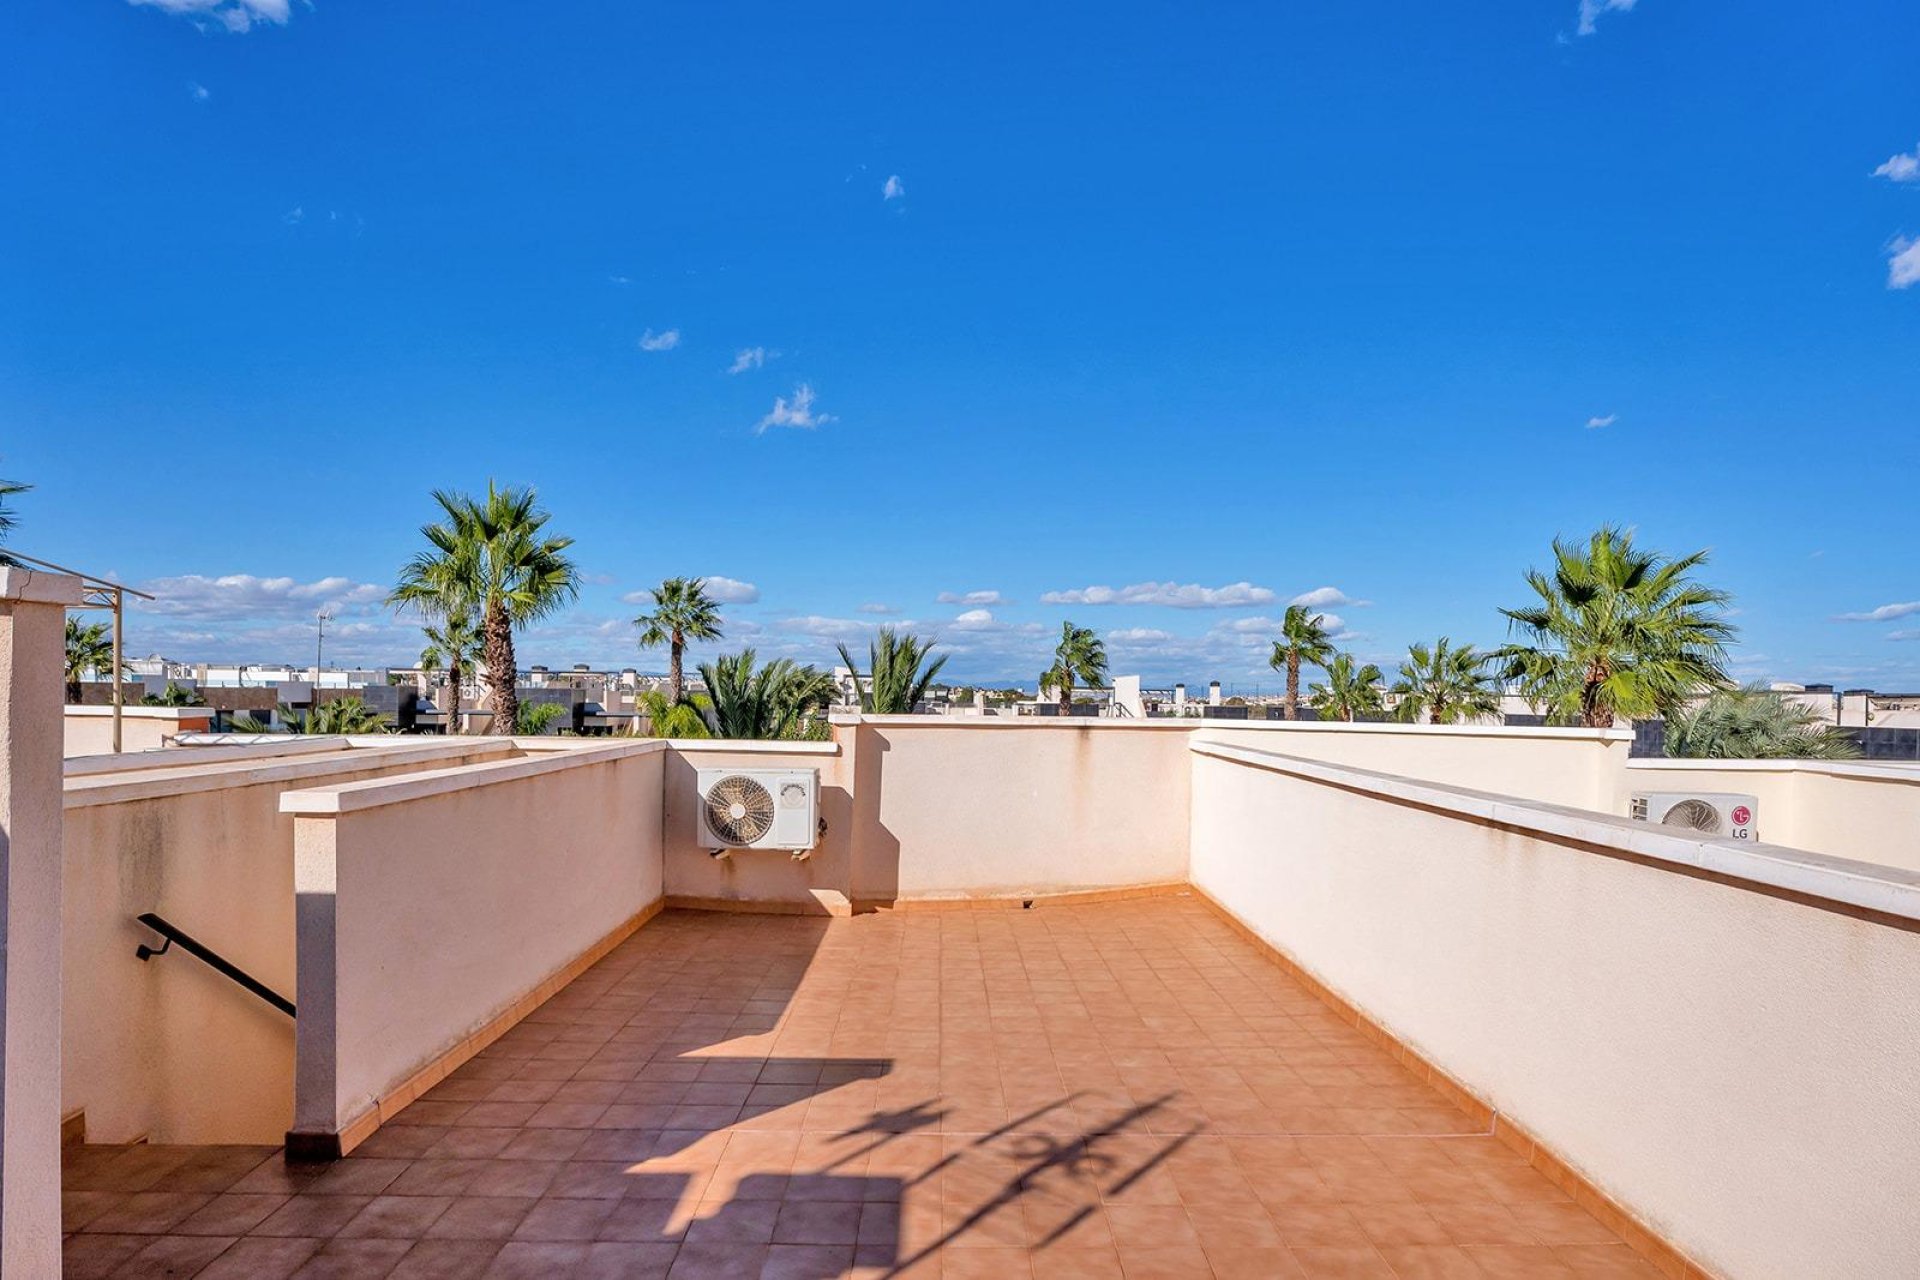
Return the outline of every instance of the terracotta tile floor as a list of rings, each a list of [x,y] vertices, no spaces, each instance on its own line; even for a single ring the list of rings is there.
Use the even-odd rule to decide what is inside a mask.
[[[66,1176],[67,1276],[277,1277],[949,1277],[1607,1277],[1657,1274],[1591,1217],[1354,1032],[1190,899],[1178,898],[1021,912],[885,913],[838,921],[677,913],[661,916],[344,1160],[324,1169],[286,1166],[274,1148],[86,1147],[71,1153]]]

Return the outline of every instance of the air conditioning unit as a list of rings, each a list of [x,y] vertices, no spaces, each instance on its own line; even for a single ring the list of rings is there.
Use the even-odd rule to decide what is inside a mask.
[[[699,837],[717,858],[737,849],[785,849],[797,860],[807,857],[817,842],[819,832],[818,771],[810,769],[701,769],[697,770]]]
[[[1716,838],[1757,841],[1757,799],[1750,795],[1719,793],[1633,793],[1630,805],[1630,818]]]

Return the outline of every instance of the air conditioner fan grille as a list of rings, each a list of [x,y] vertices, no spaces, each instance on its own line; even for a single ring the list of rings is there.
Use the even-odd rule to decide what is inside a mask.
[[[1684,828],[1705,833],[1718,833],[1722,827],[1720,815],[1713,805],[1702,799],[1690,798],[1678,802],[1668,809],[1662,821],[1662,825]]]
[[[724,843],[734,846],[749,845],[765,837],[772,827],[775,810],[773,797],[759,781],[743,775],[730,775],[720,779],[710,787],[704,799],[706,819],[709,831]]]

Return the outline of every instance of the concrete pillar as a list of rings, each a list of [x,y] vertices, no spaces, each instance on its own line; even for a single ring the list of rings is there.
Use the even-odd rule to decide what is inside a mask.
[[[63,667],[65,606],[81,602],[79,579],[12,566],[0,568],[0,1275],[57,1277],[61,1271],[61,930],[62,777],[64,752]]]
[[[1220,681],[1211,681],[1208,690],[1208,706],[1222,706],[1222,697]]]

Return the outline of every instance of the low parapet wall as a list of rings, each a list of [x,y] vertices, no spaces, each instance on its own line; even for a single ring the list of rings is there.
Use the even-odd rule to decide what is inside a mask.
[[[1710,1273],[1746,1277],[1911,1275],[1920,1245],[1920,1000],[1920,875],[1776,847],[1682,838],[1643,824],[1232,746],[1198,743],[1193,752],[1192,882],[1263,941],[1483,1106],[1497,1129],[1557,1175],[1617,1229],[1668,1243],[1673,1268],[1689,1258]]]
[[[1235,724],[1199,720],[888,716],[837,717],[832,743],[674,741],[665,769],[664,832],[669,900],[687,905],[739,910],[826,911],[873,906],[949,906],[1116,892],[1181,884],[1187,879],[1191,741],[1247,744],[1332,762],[1507,791],[1524,798],[1613,810],[1631,736],[1625,731],[1385,724],[1347,725],[1314,721]],[[697,767],[819,768],[826,830],[810,859],[796,862],[779,852],[741,851],[716,861],[698,839],[694,806]]]
[[[212,712],[205,708],[179,708],[153,707],[135,704],[123,707],[121,752],[147,751],[170,746],[180,735],[205,731],[212,722]],[[114,712],[112,707],[68,705],[64,709],[65,756],[70,757],[112,754],[114,750],[112,738]]]
[[[342,1153],[561,986],[660,907],[663,890],[660,840],[663,742],[627,741],[286,794],[280,808],[294,818],[298,1017],[292,1150],[324,1157]]]
[[[498,757],[511,748],[484,740],[387,740],[380,750],[356,750],[341,739],[284,740],[292,750],[234,756],[210,747],[112,757],[128,768],[100,769],[94,761],[70,761],[64,796],[62,936],[63,974],[63,1113],[85,1112],[88,1138],[98,1142],[277,1142],[292,1115],[293,1035],[290,1020],[179,950],[143,965],[135,947],[160,941],[134,919],[151,911],[180,926],[283,995],[294,990],[293,820],[278,813],[279,796],[290,787],[359,780]]]

